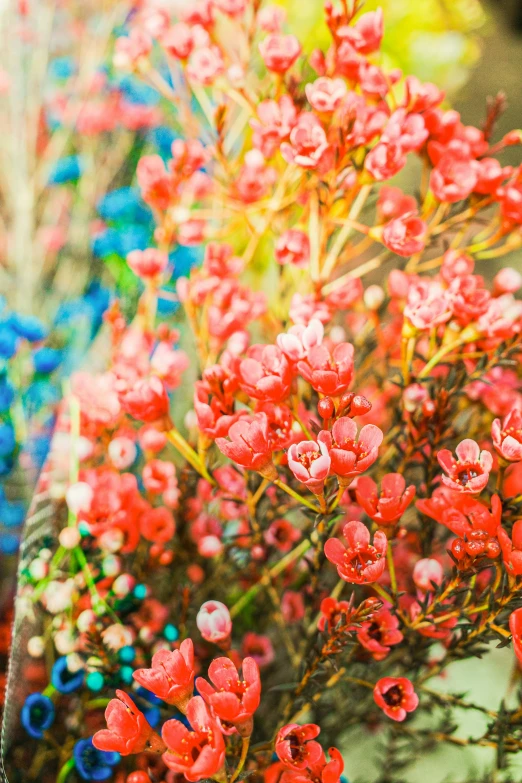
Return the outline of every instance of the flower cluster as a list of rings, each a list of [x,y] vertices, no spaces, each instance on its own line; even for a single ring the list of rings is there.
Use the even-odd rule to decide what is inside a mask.
[[[114,66],[155,87],[184,130],[157,154],[146,148],[137,163],[137,185],[154,229],[125,253],[131,289],[140,293],[136,307],[115,299],[104,316],[109,359],[102,371],[75,373],[59,411],[51,453],[40,478],[39,494],[52,499],[58,546],[31,541],[21,574],[19,610],[30,624],[21,724],[39,749],[34,757],[62,782],[72,770],[82,779],[140,783],[207,780],[228,783],[253,775],[267,783],[339,783],[343,772],[344,732],[364,727],[379,735],[393,725],[392,743],[411,743],[411,755],[435,742],[496,746],[500,758],[520,748],[520,711],[503,702],[490,708],[483,736],[461,737],[447,716],[450,709],[486,710],[435,680],[454,661],[484,653],[492,642],[510,643],[522,664],[522,410],[520,273],[509,267],[488,276],[486,262],[522,246],[521,170],[502,164],[502,151],[522,141],[519,131],[492,141],[499,103],[491,103],[483,130],[465,125],[436,85],[384,69],[379,53],[384,31],[383,14],[345,2],[324,4],[331,45],[307,56],[280,9],[248,0],[197,0],[175,12],[157,2],[140,2],[114,48]],[[189,265],[173,286],[178,248],[199,248],[201,264]],[[394,177],[405,169],[415,177],[423,171],[411,194],[397,187]],[[12,762],[22,769],[35,747],[18,743]],[[57,754],[58,739],[68,734],[65,750]]]

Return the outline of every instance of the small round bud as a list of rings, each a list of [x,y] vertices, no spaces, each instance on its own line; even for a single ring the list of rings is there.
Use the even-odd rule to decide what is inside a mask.
[[[71,485],[70,485],[66,492],[66,502],[69,509],[73,514],[77,514],[81,511],[89,511],[92,501],[94,495],[93,490],[89,484],[85,482],[77,482]]]
[[[67,527],[61,530],[59,536],[59,542],[61,546],[68,550],[72,550],[79,545],[81,539],[81,535],[79,531],[76,527]]]
[[[509,267],[503,267],[495,276],[493,282],[493,294],[498,296],[507,293],[514,293],[519,290],[522,285],[522,276],[516,269]]]
[[[28,640],[27,647],[28,654],[32,657],[37,658],[41,657],[44,653],[45,649],[45,643],[44,639],[40,636],[33,636]]]
[[[112,590],[114,594],[121,598],[126,597],[133,588],[135,584],[135,580],[131,575],[127,574],[122,574],[116,578],[112,586]]]
[[[49,570],[49,565],[38,557],[30,563],[29,568],[29,572],[32,578],[38,581],[44,578],[47,574]]]
[[[86,609],[80,613],[76,621],[77,629],[82,633],[86,632],[95,624],[97,619],[95,613],[90,609]]]
[[[364,303],[368,309],[373,310],[378,310],[382,304],[385,298],[385,293],[382,287],[378,285],[371,285],[364,291],[363,298]]]
[[[331,418],[335,413],[335,407],[334,403],[330,397],[325,397],[318,402],[317,407],[318,414],[320,415],[323,420],[327,420]]]
[[[111,554],[104,557],[102,563],[102,570],[104,575],[108,577],[114,577],[120,572],[121,568],[121,558]]]

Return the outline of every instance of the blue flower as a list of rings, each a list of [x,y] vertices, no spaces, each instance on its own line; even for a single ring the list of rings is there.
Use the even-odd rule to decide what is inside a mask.
[[[79,671],[73,673],[68,670],[66,657],[62,656],[56,660],[53,666],[51,674],[51,684],[60,692],[66,694],[70,693],[78,689],[82,685],[84,677],[84,671],[80,669]]]
[[[82,164],[81,159],[77,156],[66,156],[68,157],[63,157],[57,161],[50,173],[48,181],[49,184],[62,184],[77,180],[80,176],[82,172]]]
[[[150,222],[152,216],[151,212],[141,199],[140,193],[138,189],[129,187],[123,187],[112,191],[108,193],[98,202],[97,209],[101,217],[105,220],[122,220],[144,222]]]
[[[31,342],[36,342],[42,340],[47,334],[47,329],[37,317],[14,312],[9,315],[9,325],[15,333]]]
[[[180,136],[168,126],[158,126],[150,130],[148,135],[153,144],[158,148],[160,153],[166,157],[171,157],[171,148],[172,142]]]
[[[52,61],[49,66],[50,75],[57,79],[64,80],[69,78],[76,70],[76,65],[73,58],[64,56],[62,57],[58,57],[53,60]]]
[[[53,703],[50,698],[40,693],[33,693],[27,697],[21,711],[20,719],[23,726],[27,732],[31,737],[39,739],[43,737],[44,731],[50,728],[53,723],[55,715],[55,709]]]
[[[125,98],[129,103],[151,106],[156,105],[159,101],[160,97],[158,92],[153,88],[137,79],[131,75],[127,75],[120,80],[120,87]]]
[[[40,373],[49,373],[56,369],[62,360],[62,351],[48,347],[43,347],[33,353],[33,362],[36,371]]]
[[[23,522],[25,514],[25,510],[23,504],[10,502],[4,500],[0,502],[0,522],[3,526],[8,528],[21,526]]]
[[[0,424],[0,457],[5,457],[11,454],[15,450],[16,444],[15,431],[11,424],[5,423]]]
[[[120,753],[102,751],[95,748],[92,742],[92,738],[79,740],[74,747],[73,754],[77,772],[83,780],[92,781],[99,781],[106,780],[112,775],[112,767],[116,765],[120,759]]]
[[[13,555],[18,551],[20,542],[18,536],[11,533],[6,533],[0,532],[0,553],[7,556]]]
[[[4,323],[0,325],[0,358],[6,359],[10,359],[16,354],[18,346],[18,336],[8,324]]]
[[[11,406],[14,399],[15,393],[14,387],[9,380],[4,376],[0,381],[0,413],[7,411]]]

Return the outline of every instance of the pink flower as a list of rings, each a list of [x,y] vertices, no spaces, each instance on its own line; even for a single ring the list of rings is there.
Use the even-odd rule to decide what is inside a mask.
[[[385,659],[389,653],[392,646],[400,643],[403,639],[403,634],[398,630],[399,626],[398,618],[387,609],[383,608],[372,616],[371,620],[363,622],[357,632],[357,639],[362,646],[369,651],[374,659],[378,661]]]
[[[268,70],[278,73],[284,73],[289,69],[299,56],[301,52],[301,46],[297,38],[293,35],[282,35],[274,33],[267,36],[259,45],[259,51]]]
[[[454,249],[448,249],[443,256],[443,262],[440,270],[440,274],[445,283],[450,284],[455,278],[467,276],[473,274],[474,264],[474,259],[461,251]]]
[[[208,676],[214,687],[203,678],[199,677],[196,682],[197,689],[214,714],[218,718],[224,733],[229,734],[237,730],[242,737],[250,737],[253,727],[253,716],[260,704],[261,686],[258,666],[254,659],[248,657],[243,660],[241,679],[233,662],[224,656],[213,660],[208,668]]]
[[[169,206],[173,197],[174,193],[172,180],[167,171],[162,158],[158,155],[150,155],[140,158],[137,168],[137,176],[138,184],[141,190],[143,200],[151,206],[160,210],[166,210]]]
[[[257,108],[257,119],[251,119],[250,124],[254,131],[252,143],[256,148],[260,149],[266,159],[271,158],[279,149],[282,141],[288,139],[291,131],[297,120],[297,110],[290,96],[285,94],[277,100],[263,100]]]
[[[387,536],[380,530],[375,533],[372,546],[370,542],[370,532],[360,521],[350,521],[343,527],[343,533],[348,545],[346,549],[338,538],[331,538],[326,541],[324,548],[325,557],[336,566],[339,577],[347,582],[355,584],[369,584],[378,580],[384,571],[386,562],[385,556],[387,547]]]
[[[477,181],[474,187],[474,192],[486,195],[494,194],[505,179],[511,174],[512,170],[510,167],[502,167],[497,159],[493,158],[481,158],[477,163]]]
[[[465,325],[476,320],[488,310],[491,294],[484,287],[483,280],[479,276],[473,275],[455,277],[450,284],[447,291],[446,296],[453,310],[454,315],[461,325]]]
[[[443,569],[439,561],[432,558],[421,558],[415,565],[413,572],[413,580],[417,588],[424,592],[434,591],[433,584],[440,585],[444,577]]]
[[[507,183],[498,190],[498,194],[500,201],[501,214],[505,220],[515,224],[522,224],[522,172],[518,171],[518,176]]]
[[[290,551],[294,543],[301,538],[301,532],[288,520],[280,518],[272,521],[264,534],[265,541],[268,545],[276,547],[279,552],[286,553]]]
[[[93,738],[93,745],[101,751],[115,751],[123,755],[128,755],[148,751],[161,753],[165,750],[165,746],[158,734],[154,731],[147,721],[144,715],[136,706],[130,697],[121,690],[116,690],[117,698],[110,701],[104,713],[108,728],[97,732]]]
[[[498,296],[507,293],[514,293],[522,287],[522,276],[516,269],[509,267],[503,267],[495,276],[493,282],[493,295]]]
[[[265,413],[261,412],[249,418],[243,418],[233,423],[230,427],[228,433],[229,440],[222,437],[216,438],[216,444],[222,453],[241,466],[251,470],[256,470],[272,480],[278,475],[272,461],[273,448],[270,441],[268,419]]]
[[[380,142],[367,154],[364,165],[366,169],[372,176],[375,180],[380,181],[390,179],[402,169],[406,163],[406,157],[404,149],[399,143],[390,141],[391,142]]]
[[[168,265],[168,255],[154,248],[149,248],[143,251],[139,250],[131,251],[127,256],[127,262],[132,271],[140,278],[151,280],[157,278],[164,272]]]
[[[438,452],[437,457],[439,463],[448,476],[442,476],[442,482],[451,489],[472,494],[478,494],[486,487],[493,464],[493,458],[489,451],[484,450],[480,451],[479,445],[473,439],[463,439],[456,448],[457,461],[449,450],[445,449]]]
[[[304,268],[308,266],[310,258],[310,244],[308,236],[305,232],[295,229],[289,229],[282,234],[278,239],[275,245],[275,257],[277,262],[281,265],[285,265],[289,263],[300,268]]]
[[[305,360],[299,361],[297,365],[299,372],[312,387],[316,391],[329,396],[339,396],[347,390],[353,378],[354,362],[353,364],[354,348],[350,343],[341,343],[336,345],[331,354],[325,346],[321,344],[311,347]]]
[[[385,246],[390,250],[403,257],[407,257],[422,251],[425,245],[427,229],[426,223],[418,217],[412,214],[407,214],[391,220],[385,225],[382,234],[382,240]]]
[[[369,54],[379,50],[384,33],[383,14],[382,8],[379,8],[374,11],[368,12],[360,16],[355,25],[346,28],[345,35],[346,37],[357,51],[363,54]]]
[[[357,425],[351,418],[344,416],[335,421],[331,432],[324,430],[319,433],[318,438],[319,443],[324,445],[327,449],[331,460],[331,473],[337,475],[342,485],[351,483],[343,480],[353,477],[364,472],[374,463],[378,455],[378,449],[383,439],[383,433],[376,425],[368,424],[363,426],[357,439]]]
[[[137,382],[131,389],[123,393],[120,397],[120,401],[124,410],[134,418],[147,423],[155,421],[167,415],[169,408],[169,399],[163,383],[157,376],[152,376]]]
[[[193,644],[191,639],[186,639],[181,644],[179,650],[170,651],[166,650],[160,650],[153,655],[151,669],[139,669],[133,672],[134,679],[144,688],[168,704],[175,706],[184,713],[193,693],[194,677],[194,661]]]
[[[288,466],[296,478],[303,483],[315,494],[319,495],[323,492],[325,479],[327,478],[329,471],[331,462],[327,447],[324,443],[312,441],[301,441],[300,443],[291,445],[288,451]]]
[[[141,60],[146,60],[152,49],[152,40],[148,34],[138,28],[133,28],[128,37],[118,37],[115,44],[115,51],[113,59],[114,65],[119,68],[131,70],[137,67]]]
[[[416,329],[420,331],[428,330],[451,319],[452,311],[450,305],[440,285],[433,281],[420,280],[409,286],[407,297],[407,303],[404,309],[404,316],[412,325]]]
[[[189,58],[186,71],[189,78],[194,82],[208,86],[213,84],[217,76],[224,72],[224,63],[219,48],[215,46],[207,46],[196,49],[192,52]]]
[[[493,444],[500,457],[509,462],[518,462],[522,460],[522,412],[518,409],[513,409],[505,418],[502,423],[498,418],[493,421],[491,429]]]
[[[400,474],[391,473],[385,475],[381,481],[381,491],[379,496],[377,489],[377,485],[370,477],[362,476],[358,479],[356,487],[356,495],[357,501],[371,519],[381,525],[393,525],[399,520],[412,501],[415,494],[415,486],[411,485],[406,488],[405,478]]]
[[[195,43],[192,28],[187,24],[183,22],[179,22],[168,28],[161,36],[161,42],[168,54],[181,60],[186,60],[193,50]]]
[[[250,631],[244,634],[242,645],[242,654],[252,657],[259,667],[263,668],[271,664],[275,658],[275,654],[273,646],[268,636],[262,635]]]
[[[317,763],[323,756],[322,746],[314,740],[320,734],[320,727],[315,724],[307,724],[301,725],[293,723],[285,726],[278,732],[275,742],[275,752],[283,764],[291,769],[304,770],[308,767]]]
[[[175,522],[172,512],[167,508],[163,506],[147,510],[141,515],[139,521],[141,534],[146,540],[156,544],[163,544],[171,541],[175,533]]]
[[[315,82],[307,84],[305,88],[306,95],[311,106],[319,113],[332,113],[340,104],[347,92],[346,82],[340,78],[319,77]]]
[[[400,188],[385,185],[380,188],[377,204],[378,213],[381,219],[386,221],[410,213],[415,213],[417,210],[417,203],[415,198],[404,193]]]
[[[313,347],[322,343],[324,332],[324,328],[321,322],[313,318],[307,326],[300,324],[291,327],[287,333],[279,334],[276,339],[277,345],[290,361],[295,362],[305,358],[309,350]]]
[[[232,623],[228,608],[223,603],[216,601],[207,601],[201,605],[196,618],[196,624],[202,635],[205,640],[223,646],[229,644],[232,630]]]
[[[254,345],[249,348],[246,358],[242,360],[239,366],[239,379],[240,387],[252,398],[270,402],[280,402],[289,395],[292,378],[291,366],[279,347],[271,345]]]
[[[374,698],[375,702],[384,712],[391,719],[399,722],[404,721],[408,713],[414,711],[417,707],[419,703],[419,699],[414,690],[412,683],[406,678],[400,678],[384,677],[379,680],[374,689]]]
[[[468,197],[475,187],[478,179],[477,163],[463,152],[456,150],[447,150],[430,174],[430,186],[436,198],[440,201],[448,203],[454,203]]]
[[[216,778],[221,776],[225,760],[225,746],[222,734],[214,719],[210,716],[207,706],[199,695],[190,700],[187,709],[187,717],[190,724],[191,731],[181,721],[173,720],[166,721],[162,728],[162,737],[167,747],[167,751],[163,755],[163,760],[169,769],[181,774],[192,783],[205,778]]]
[[[292,163],[307,169],[319,168],[322,172],[330,167],[329,153],[330,149],[325,131],[315,115],[304,111],[299,117],[297,122],[291,130],[289,143],[284,141],[280,146],[282,156],[288,163]]]
[[[395,111],[389,119],[381,136],[381,142],[394,142],[400,145],[405,152],[417,151],[422,147],[428,136],[428,130],[426,129],[423,117],[419,114],[409,113],[403,107]]]

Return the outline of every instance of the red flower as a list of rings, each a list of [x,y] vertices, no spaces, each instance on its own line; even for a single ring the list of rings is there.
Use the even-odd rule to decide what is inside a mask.
[[[237,669],[231,660],[225,657],[221,657],[213,660],[209,666],[208,675],[215,688],[203,678],[198,678],[196,682],[197,689],[214,714],[219,720],[221,728],[225,734],[230,734],[236,729],[242,737],[250,737],[253,727],[253,716],[260,703],[261,686],[258,665],[251,656],[244,659],[242,665],[243,679],[240,679]]]
[[[283,73],[289,69],[301,53],[301,46],[297,38],[293,35],[280,35],[274,33],[266,37],[259,45],[259,51],[268,70],[278,73]]]
[[[478,166],[476,161],[470,159],[469,155],[460,150],[446,150],[431,173],[430,180],[430,186],[436,198],[441,202],[454,203],[468,197],[475,187],[478,179]]]
[[[277,241],[274,250],[276,261],[281,265],[285,265],[289,263],[297,267],[304,268],[308,266],[310,255],[310,244],[308,236],[305,232],[295,229],[289,229],[282,234]]]
[[[314,740],[320,734],[320,727],[315,724],[307,724],[301,725],[293,723],[285,726],[279,730],[275,742],[275,751],[280,760],[287,766],[293,769],[305,769],[321,760],[323,753],[321,745]]]
[[[194,663],[193,644],[190,638],[181,643],[179,650],[170,651],[166,650],[161,650],[154,654],[152,661],[152,669],[138,669],[133,674],[134,679],[143,687],[167,703],[175,706],[183,712],[192,696],[194,680]]]
[[[335,346],[332,355],[323,344],[312,346],[308,351],[306,360],[299,361],[297,366],[300,373],[310,384],[315,391],[331,396],[339,396],[347,390],[352,380],[354,367],[353,359],[354,349],[350,343],[341,343]]]
[[[314,169],[318,168],[321,172],[330,168],[331,149],[325,132],[320,122],[314,114],[307,112],[302,112],[290,133],[290,141],[281,143],[280,151],[286,162],[300,166],[306,169]]]
[[[502,425],[498,418],[493,421],[491,431],[494,446],[500,457],[509,462],[518,462],[522,460],[522,412],[517,409],[513,409],[503,420]]]
[[[159,544],[168,542],[174,537],[175,531],[175,522],[172,512],[166,507],[155,508],[147,509],[140,517],[139,523],[141,535],[148,541]]]
[[[377,426],[370,424],[363,426],[357,441],[357,426],[351,418],[345,416],[336,420],[331,432],[324,430],[319,433],[318,438],[319,443],[327,447],[331,461],[331,473],[338,475],[340,485],[351,483],[345,479],[351,478],[363,472],[374,463],[378,455],[378,449],[383,439],[383,433]]]
[[[501,521],[502,507],[499,497],[495,494],[491,499],[491,512],[479,501],[469,495],[452,490],[446,487],[438,487],[433,493],[432,497],[428,499],[420,499],[415,503],[418,510],[445,526],[456,535],[463,538],[470,535],[474,530],[481,530],[494,537]]]
[[[163,493],[172,486],[176,484],[176,474],[174,464],[165,460],[153,459],[147,462],[143,469],[142,474],[143,483],[146,490],[150,493],[155,495],[159,495]]]
[[[175,772],[183,774],[188,781],[194,782],[206,778],[222,778],[225,756],[225,746],[222,733],[216,723],[211,717],[202,697],[196,696],[189,701],[186,714],[192,730],[188,729],[184,724],[176,720],[170,720],[163,724],[162,737],[167,746],[167,750],[162,757],[166,765]]]
[[[243,467],[260,472],[263,476],[272,479],[278,475],[272,460],[272,447],[269,436],[268,418],[265,413],[258,413],[249,418],[245,417],[231,425],[228,434],[228,439],[220,437],[216,438],[216,444],[222,453],[230,459]]]
[[[390,719],[397,721],[404,721],[408,713],[413,711],[418,707],[419,700],[414,690],[412,683],[406,678],[400,678],[384,677],[379,680],[374,689],[374,699],[376,703]]]
[[[412,501],[415,494],[415,486],[411,485],[406,488],[405,478],[400,474],[389,473],[381,479],[381,494],[377,493],[377,485],[371,478],[364,476],[358,478],[356,489],[356,500],[372,520],[381,525],[393,524],[399,520],[406,509]]]
[[[501,525],[497,529],[497,535],[502,552],[504,563],[509,573],[515,576],[522,575],[522,520],[518,519],[514,524],[512,529],[511,538]]]
[[[519,665],[522,664],[522,608],[514,610],[510,615],[509,620],[509,626],[512,636],[514,650],[519,662]]]
[[[491,453],[485,450],[480,451],[478,444],[473,439],[464,439],[456,448],[457,461],[449,450],[445,449],[438,452],[437,457],[439,464],[448,475],[442,477],[442,482],[452,489],[471,494],[478,494],[484,489],[488,482],[490,472],[493,465],[493,459]]]
[[[174,194],[173,184],[162,159],[159,155],[149,155],[141,158],[138,163],[137,168],[137,178],[143,199],[146,203],[159,210],[166,210],[169,206]]]
[[[150,378],[144,379],[137,382],[133,388],[123,393],[120,398],[120,402],[125,411],[134,418],[149,423],[155,421],[167,415],[169,408],[169,399],[163,382],[156,376],[151,376]]]
[[[319,619],[318,626],[319,630],[324,631],[327,626],[333,630],[341,620],[347,622],[352,613],[352,607],[348,601],[338,601],[334,598],[330,596],[322,600],[320,607],[321,615]]]
[[[252,398],[270,402],[280,402],[288,396],[292,379],[291,366],[279,347],[272,345],[254,345],[249,348],[246,358],[242,360],[239,366],[239,382],[242,389]]]
[[[377,204],[378,215],[383,220],[388,220],[399,217],[405,214],[417,211],[417,203],[414,197],[407,195],[400,188],[385,185],[380,188]]]
[[[346,550],[338,538],[331,538],[326,541],[324,551],[328,560],[336,565],[339,577],[348,582],[358,584],[367,584],[377,581],[383,573],[385,566],[385,557],[387,545],[387,536],[381,531],[377,531],[374,536],[374,544],[370,545],[370,534],[367,528],[361,522],[351,521],[344,526],[343,534],[348,544]]]
[[[383,660],[387,656],[390,651],[391,646],[398,644],[403,640],[403,634],[398,630],[399,624],[398,618],[387,609],[383,608],[372,616],[371,620],[363,622],[357,632],[357,638],[361,645],[369,651],[374,659],[378,661]]]
[[[151,727],[143,714],[136,706],[130,697],[121,690],[116,690],[117,698],[110,701],[105,711],[105,716],[107,723],[108,729],[99,731],[93,736],[93,745],[101,751],[115,751],[123,755],[139,753],[146,751],[161,753],[165,750],[165,746],[158,734]]]
[[[310,491],[319,496],[323,492],[325,479],[327,478],[330,468],[331,462],[327,447],[323,442],[307,441],[301,441],[300,443],[291,445],[288,451],[288,466],[296,478],[308,487]]]
[[[127,262],[131,270],[139,277],[148,280],[157,278],[168,267],[168,255],[155,248],[149,248],[144,250],[134,250],[127,255]]]
[[[403,257],[407,257],[424,250],[427,227],[425,222],[420,218],[411,213],[402,215],[389,221],[385,226],[382,232],[382,240],[384,245],[390,250]]]
[[[447,298],[452,308],[455,317],[461,325],[467,325],[472,321],[476,320],[488,310],[491,297],[491,293],[484,288],[483,281],[479,276],[470,275],[456,277],[450,284],[447,293]]]
[[[266,543],[275,547],[282,553],[286,553],[290,551],[294,543],[301,538],[301,532],[288,520],[282,518],[272,521],[265,532],[264,536]]]

